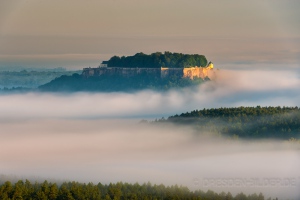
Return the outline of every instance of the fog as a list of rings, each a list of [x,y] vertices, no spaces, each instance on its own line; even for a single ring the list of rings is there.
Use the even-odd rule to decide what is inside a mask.
[[[286,142],[266,141],[255,142],[235,141],[211,137],[205,133],[197,134],[187,128],[181,128],[169,126],[156,126],[145,124],[139,124],[130,120],[30,120],[21,122],[1,123],[1,139],[0,143],[1,149],[0,153],[1,161],[0,171],[4,174],[11,174],[21,177],[29,177],[33,176],[61,180],[74,180],[84,182],[107,183],[120,181],[133,183],[137,182],[142,183],[150,181],[152,183],[169,185],[174,184],[185,185],[192,189],[201,189],[205,191],[209,189],[220,192],[225,191],[250,193],[255,192],[263,192],[266,196],[281,197],[296,197],[299,193],[300,162],[299,151],[299,146],[293,145]]]
[[[296,70],[283,70],[216,70],[216,76],[215,80],[203,84],[196,88],[190,89],[173,90],[165,92],[157,92],[148,90],[132,93],[68,93],[70,94],[35,93],[4,95],[0,96],[0,107],[1,113],[0,118],[3,120],[14,119],[45,118],[95,118],[156,118],[167,117],[171,115],[178,114],[196,109],[241,106],[297,106],[300,99],[300,93],[298,88],[300,87],[300,73]]]
[[[295,71],[278,70],[274,71],[269,70],[261,71],[255,70],[243,71],[219,70],[216,75],[216,79],[193,89],[172,90],[167,92],[143,91],[132,93],[74,93],[70,94],[36,93],[0,95],[0,174],[15,175],[22,178],[31,177],[41,177],[41,179],[73,180],[84,182],[107,183],[120,181],[133,183],[137,182],[141,183],[148,182],[167,185],[176,184],[188,186],[192,190],[200,189],[205,191],[211,189],[217,192],[225,191],[250,193],[255,192],[261,192],[267,197],[291,198],[298,199],[300,195],[298,189],[300,185],[300,152],[299,144],[293,144],[283,141],[235,141],[215,136],[210,133],[196,133],[188,127],[162,126],[138,123],[142,119],[154,119],[182,113],[196,109],[219,107],[250,106],[297,106],[299,101],[299,73]]]

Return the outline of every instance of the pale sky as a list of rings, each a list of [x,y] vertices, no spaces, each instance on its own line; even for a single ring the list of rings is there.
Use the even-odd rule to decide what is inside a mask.
[[[300,62],[300,0],[254,0],[250,1],[238,0],[219,1],[199,0],[165,0],[161,1],[155,0],[150,1],[142,0],[90,0],[86,1],[80,0],[0,0],[0,67],[9,66],[44,67],[62,67],[78,69],[88,66],[95,67],[103,60],[109,59],[112,55],[132,55],[138,52],[150,53],[158,51],[165,51],[203,54],[220,68],[233,67],[242,67],[250,65],[268,66],[273,65],[298,67]]]

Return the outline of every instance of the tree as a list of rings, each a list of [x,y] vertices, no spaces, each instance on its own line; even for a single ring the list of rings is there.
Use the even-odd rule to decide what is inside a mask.
[[[54,184],[50,184],[48,197],[49,199],[50,200],[55,200],[57,198],[59,191],[57,186],[54,182]]]
[[[1,186],[0,191],[0,199],[7,199],[12,198],[13,194],[13,187],[10,181],[7,181]]]
[[[65,185],[62,185],[59,191],[57,199],[62,200],[75,200],[72,195],[70,191],[69,191]]]
[[[125,67],[134,68],[138,67],[141,68],[158,68],[162,67],[175,68],[180,68],[194,66],[200,66],[205,67],[207,64],[207,60],[204,55],[192,54],[194,55],[190,54],[172,53],[167,51],[163,54],[160,52],[153,53],[149,55],[147,55],[141,52],[136,54],[132,56],[126,56],[128,57],[122,56],[121,58],[118,56],[113,56],[113,57],[109,59],[108,64],[109,67]]]

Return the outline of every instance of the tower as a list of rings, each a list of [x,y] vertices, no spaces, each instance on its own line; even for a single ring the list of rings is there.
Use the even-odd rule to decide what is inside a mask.
[[[213,67],[214,67],[212,62],[210,61],[207,66],[207,68],[213,69]]]

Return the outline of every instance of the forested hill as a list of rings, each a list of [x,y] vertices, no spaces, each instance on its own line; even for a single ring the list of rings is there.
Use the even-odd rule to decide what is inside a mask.
[[[62,92],[76,92],[80,91],[101,92],[112,92],[123,91],[129,92],[142,90],[149,89],[161,91],[165,91],[171,89],[175,89],[187,87],[194,87],[204,82],[209,80],[208,78],[204,79],[199,78],[195,78],[192,80],[188,78],[175,77],[175,76],[163,79],[152,76],[146,74],[142,74],[133,78],[129,77],[125,77],[118,75],[111,75],[113,76],[104,75],[97,77],[84,78],[78,74],[74,74],[71,76],[62,76],[53,80],[50,82],[39,87],[39,91]]]
[[[159,120],[159,122],[170,122],[182,125],[186,125],[193,126],[198,132],[205,131],[231,136],[238,136],[244,138],[269,138],[288,139],[293,138],[300,139],[300,109],[297,107],[262,107],[259,106],[255,107],[248,107],[226,108],[220,108],[197,110],[172,116],[165,120],[166,119]]]
[[[167,51],[163,53],[159,52],[153,53],[149,55],[142,53],[138,53],[132,56],[126,56],[128,57],[122,56],[123,57],[115,56],[114,56],[108,60],[106,64],[110,67],[139,68],[158,68],[162,67],[175,68],[181,68],[193,66],[200,66],[204,67],[207,66],[207,60],[205,56],[204,55],[192,54],[172,53]]]

